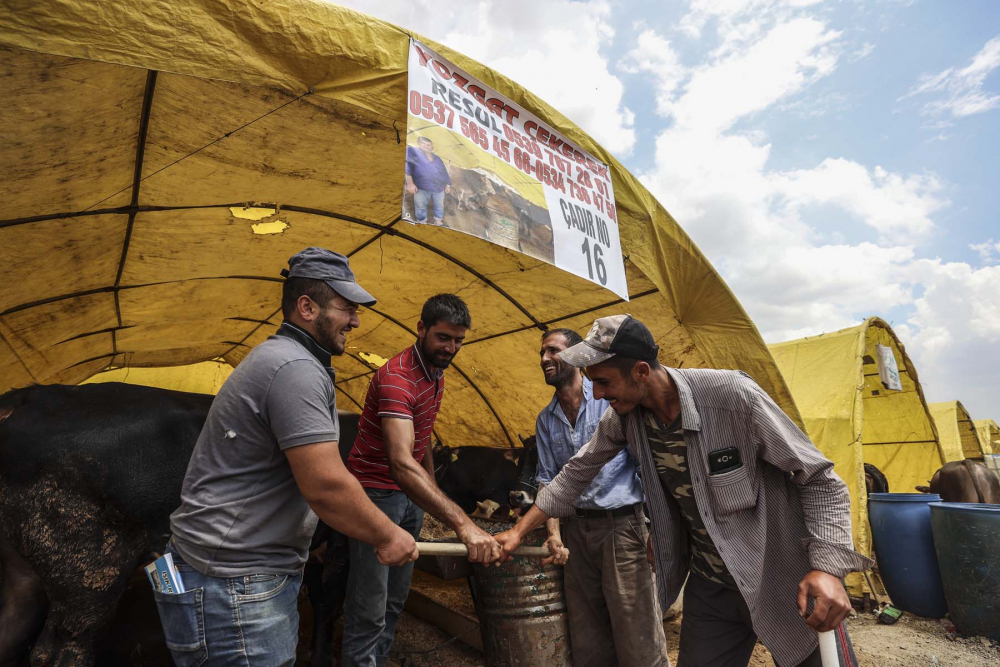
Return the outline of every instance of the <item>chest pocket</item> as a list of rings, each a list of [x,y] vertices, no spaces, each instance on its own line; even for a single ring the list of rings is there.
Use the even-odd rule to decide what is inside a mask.
[[[725,473],[708,476],[708,485],[712,500],[719,514],[723,516],[755,507],[757,503],[758,485],[757,475],[752,472],[749,463],[744,461],[743,465],[736,469]]]

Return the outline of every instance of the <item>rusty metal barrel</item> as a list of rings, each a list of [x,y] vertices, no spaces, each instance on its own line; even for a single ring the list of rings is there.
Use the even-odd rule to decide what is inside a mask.
[[[479,618],[483,646],[487,667],[568,667],[572,665],[566,607],[563,589],[563,567],[554,565],[542,566],[539,558],[515,556],[512,561],[501,566],[484,567],[476,564],[472,579],[475,607]],[[525,544],[538,542],[538,540],[526,540]]]

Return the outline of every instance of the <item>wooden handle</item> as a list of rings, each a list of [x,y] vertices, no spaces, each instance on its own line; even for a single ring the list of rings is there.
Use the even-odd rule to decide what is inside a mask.
[[[468,553],[468,549],[466,545],[461,543],[439,543],[417,542],[417,545],[420,555],[443,556],[454,556],[467,557]],[[544,546],[539,547],[523,546],[516,549],[513,554],[517,556],[538,557],[544,558],[550,556],[549,548]]]

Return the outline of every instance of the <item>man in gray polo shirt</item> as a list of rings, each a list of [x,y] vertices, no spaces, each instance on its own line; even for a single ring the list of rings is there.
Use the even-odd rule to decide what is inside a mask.
[[[294,664],[298,632],[297,596],[310,542],[318,517],[341,533],[374,546],[381,563],[402,566],[418,557],[414,539],[378,510],[344,466],[338,448],[339,431],[331,356],[343,354],[347,333],[359,325],[357,306],[375,304],[375,299],[357,284],[346,257],[314,246],[291,257],[281,300],[284,320],[276,333],[251,351],[218,392],[192,455],[182,487],[181,506],[171,516],[172,537],[168,549],[178,566],[186,593],[155,595],[168,647],[177,665],[277,666]]]

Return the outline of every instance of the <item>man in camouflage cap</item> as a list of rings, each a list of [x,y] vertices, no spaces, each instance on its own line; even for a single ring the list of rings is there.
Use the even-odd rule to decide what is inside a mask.
[[[816,631],[837,630],[840,664],[857,664],[842,622],[851,608],[841,580],[848,572],[866,570],[872,562],[853,550],[850,517],[850,500],[846,485],[833,473],[833,466],[757,384],[742,371],[667,368],[660,365],[655,340],[644,324],[626,314],[597,319],[584,341],[559,353],[565,363],[586,368],[596,398],[605,398],[610,404],[590,441],[538,495],[535,505],[513,529],[496,537],[507,557],[521,542],[524,535],[550,517],[567,516],[574,501],[609,460],[627,446],[638,459],[652,527],[646,558],[655,570],[662,608],[673,603],[690,572],[685,590],[679,661],[685,667],[747,665],[758,636],[780,666],[821,665]]]

